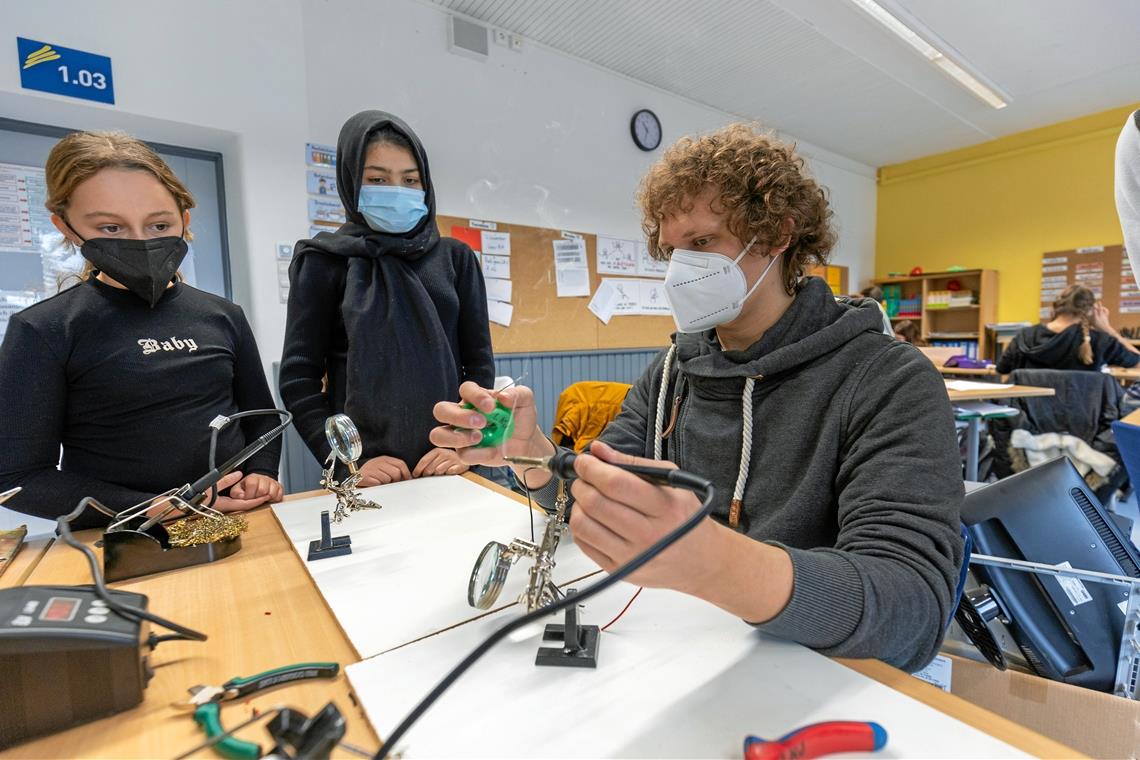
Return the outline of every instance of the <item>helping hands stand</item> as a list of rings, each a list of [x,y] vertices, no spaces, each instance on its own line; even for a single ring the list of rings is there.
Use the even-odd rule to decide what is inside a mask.
[[[534,557],[534,562],[529,571],[528,583],[517,602],[532,612],[564,596],[553,580],[553,571],[556,564],[555,555],[562,536],[568,528],[566,514],[569,504],[565,481],[560,481],[554,514],[548,517],[541,542],[537,544],[521,539],[515,539],[507,546],[493,541],[485,547],[474,567],[468,587],[468,600],[472,607],[490,610],[501,591],[510,567],[523,557]],[[536,657],[536,666],[596,667],[599,627],[579,625],[577,606],[566,609],[564,624],[549,624],[544,631],[544,641],[562,641],[562,648],[541,647]],[[481,570],[487,569],[487,580],[480,584]]]
[[[336,497],[337,503],[331,515],[331,523],[339,523],[351,513],[367,509],[380,509],[381,505],[364,498],[356,488],[362,478],[357,462],[362,453],[362,445],[358,429],[348,416],[339,413],[326,419],[325,431],[331,450],[319,484]],[[307,560],[312,561],[351,554],[351,538],[347,536],[332,537],[331,532],[330,513],[326,510],[321,512],[321,538],[310,542]],[[338,460],[346,465],[349,475],[339,482],[335,476],[335,465]]]

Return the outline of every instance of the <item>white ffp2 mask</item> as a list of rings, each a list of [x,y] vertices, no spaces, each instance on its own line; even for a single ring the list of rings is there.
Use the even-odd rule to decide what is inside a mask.
[[[731,321],[738,317],[745,302],[765,278],[780,254],[772,256],[770,262],[751,288],[747,288],[746,275],[738,264],[756,240],[755,235],[735,259],[719,253],[675,249],[671,255],[665,280],[665,292],[678,330],[683,333],[701,332]]]

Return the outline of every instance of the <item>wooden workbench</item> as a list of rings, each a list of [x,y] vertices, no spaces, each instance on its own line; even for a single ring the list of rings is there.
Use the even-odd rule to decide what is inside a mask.
[[[0,758],[98,757],[103,758],[174,757],[205,738],[187,713],[174,710],[169,704],[187,697],[186,688],[196,684],[220,684],[229,679],[303,661],[335,661],[344,666],[360,659],[334,619],[270,510],[260,509],[248,514],[250,527],[239,553],[220,562],[112,584],[117,588],[147,594],[152,612],[210,635],[208,642],[164,642],[150,657],[156,672],[142,704],[130,711],[28,742],[0,753]],[[882,663],[868,660],[840,660],[844,665],[1027,752],[1042,757],[1075,757],[1075,751]],[[271,690],[246,701],[227,703],[222,710],[223,724],[233,725],[250,716],[252,708],[267,709],[283,703],[311,714],[332,700],[348,720],[347,742],[373,751],[378,745],[377,736],[357,706],[343,673],[334,681],[308,681]],[[83,555],[58,541],[29,553],[21,582],[32,584],[76,584],[90,582]],[[259,723],[238,735],[266,746],[268,735]],[[467,477],[521,501],[520,497],[474,476]],[[96,530],[78,534],[88,544],[97,538]],[[289,498],[305,498],[313,494],[299,494]]]

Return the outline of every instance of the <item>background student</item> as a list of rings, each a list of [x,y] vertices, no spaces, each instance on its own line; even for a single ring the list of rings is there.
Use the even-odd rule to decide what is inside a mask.
[[[181,282],[176,270],[186,254],[193,197],[162,159],[141,141],[120,133],[77,132],[64,137],[51,151],[46,164],[47,207],[66,244],[77,247],[87,262],[75,285],[10,317],[0,354],[0,490],[20,485],[24,490],[4,505],[17,511],[52,519],[73,510],[82,497],[94,497],[113,510],[122,510],[155,495],[196,480],[207,472],[211,421],[217,416],[274,406],[252,331],[239,306]],[[267,446],[219,484],[223,494],[213,506],[223,511],[240,511],[282,498],[282,488],[277,480],[280,440]],[[219,437],[217,459],[220,463],[278,423],[278,418],[254,416],[225,427]],[[103,524],[108,518],[90,509],[75,526]]]
[[[1053,304],[1051,321],[1023,329],[1010,343],[996,364],[996,371],[1003,374],[1022,368],[1099,371],[1106,365],[1132,367],[1140,363],[1140,353],[1108,323],[1108,309],[1097,301],[1094,292],[1082,285],[1074,284],[1065,289]]]
[[[426,153],[415,132],[397,117],[378,111],[364,111],[350,118],[341,129],[337,147],[337,187],[348,221],[334,233],[323,233],[297,244],[291,269],[287,322],[279,389],[299,433],[318,460],[324,464],[330,451],[323,432],[326,417],[344,412],[356,422],[363,441],[362,485],[377,485],[422,476],[456,474],[468,469],[453,450],[433,446],[429,439],[432,406],[440,400],[457,398],[459,385],[467,379],[485,387],[493,384],[494,372],[484,283],[474,252],[460,241],[440,236],[436,223],[435,198]]]

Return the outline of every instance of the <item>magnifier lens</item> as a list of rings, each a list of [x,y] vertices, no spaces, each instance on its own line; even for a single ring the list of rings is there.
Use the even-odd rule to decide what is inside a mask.
[[[471,606],[480,609],[489,609],[495,602],[503,588],[510,565],[504,554],[506,547],[498,542],[490,542],[483,549],[472,571],[468,589],[468,601]]]
[[[357,428],[350,418],[343,414],[337,414],[327,419],[325,425],[325,432],[327,441],[339,460],[346,464],[353,462],[359,459],[362,453],[362,442]]]

